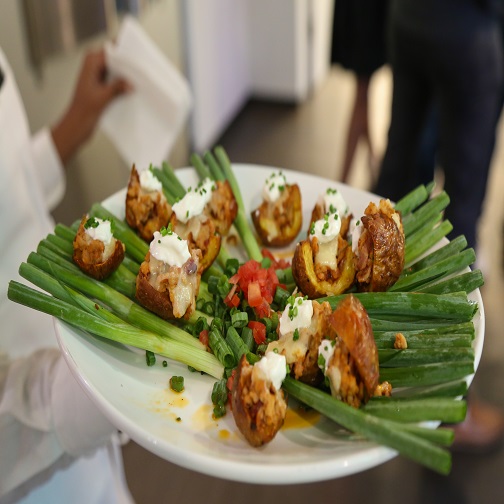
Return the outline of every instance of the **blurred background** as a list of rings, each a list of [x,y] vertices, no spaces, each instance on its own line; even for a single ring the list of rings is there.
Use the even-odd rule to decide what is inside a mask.
[[[169,157],[174,167],[187,166],[190,152],[201,152],[222,142],[232,161],[262,164],[311,173],[335,180],[341,179],[346,137],[356,91],[355,74],[331,62],[334,0],[147,0],[139,1],[89,0],[82,2],[67,0],[2,0],[0,8],[0,44],[14,70],[33,132],[58,118],[68,103],[84,51],[116,36],[122,14],[132,12],[169,60],[188,78],[195,99],[193,112]],[[294,504],[312,498],[359,503],[373,499],[375,503],[415,502],[496,503],[504,494],[504,450],[499,446],[485,455],[455,453],[453,470],[449,477],[440,477],[403,459],[395,459],[379,467],[351,477],[310,485],[276,486],[245,485],[205,476],[177,467],[151,454],[131,441],[124,449],[126,472],[131,491],[138,503],[204,501],[211,503],[226,500],[273,502],[283,498]],[[483,269],[486,283],[482,290],[486,315],[485,347],[481,364],[473,384],[480,397],[504,409],[504,343],[501,335],[504,322],[503,236],[504,232],[504,121],[500,118],[484,210],[479,227],[478,265]],[[131,166],[126,165],[105,135],[98,131],[73,161],[68,176],[66,197],[54,213],[55,220],[70,224],[93,204],[125,186]],[[385,64],[371,76],[369,91],[369,131],[376,159],[380,159],[386,147],[391,104],[392,80],[390,68]],[[373,168],[366,143],[359,141],[347,182],[364,190],[372,187]]]

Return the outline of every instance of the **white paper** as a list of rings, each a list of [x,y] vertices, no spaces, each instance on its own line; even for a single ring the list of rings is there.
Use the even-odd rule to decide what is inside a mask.
[[[133,17],[127,16],[123,21],[116,44],[107,43],[105,47],[107,66],[111,76],[124,78],[133,86],[133,91],[113,101],[102,116],[100,126],[115,145],[129,168],[134,163],[140,170],[148,167],[150,163],[158,166],[166,159],[186,122],[192,106],[192,97],[188,83],[185,79],[147,35],[143,29]]]

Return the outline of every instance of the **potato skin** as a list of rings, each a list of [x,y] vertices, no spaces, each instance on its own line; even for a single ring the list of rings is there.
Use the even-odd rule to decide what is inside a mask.
[[[103,280],[112,274],[122,262],[124,258],[125,250],[123,243],[119,240],[115,239],[115,246],[113,252],[106,261],[99,260],[102,256],[104,249],[104,244],[99,240],[92,240],[86,232],[84,226],[88,219],[85,215],[81,221],[75,238],[73,242],[73,260],[83,272],[96,279]]]
[[[313,253],[310,240],[305,240],[298,243],[295,249],[292,264],[292,273],[295,281],[301,292],[306,295],[311,299],[319,298],[324,296],[340,294],[346,290],[353,284],[355,275],[355,269],[352,250],[346,241],[339,237],[339,247],[345,247],[343,259],[338,264],[341,273],[339,277],[336,281],[326,280],[320,280],[315,273],[315,269]]]
[[[282,426],[284,422],[287,406],[283,390],[276,391],[272,385],[253,373],[253,366],[249,363],[243,354],[236,369],[231,395],[232,410],[236,425],[251,446],[258,447],[271,441]]]
[[[199,263],[199,271],[202,273],[211,266],[219,254],[221,245],[222,237],[217,231],[214,221],[210,218],[203,217],[199,228],[199,232],[197,236],[193,236],[193,233],[187,230],[186,226],[178,221],[174,211],[170,218],[170,223],[174,232],[182,238],[187,240],[190,251],[201,250],[201,259]],[[202,219],[197,216],[192,219]]]
[[[378,384],[379,376],[379,367],[378,352],[369,317],[361,302],[354,296],[350,294],[342,300],[329,318],[329,323],[330,327],[336,336],[342,340],[356,364],[359,374],[365,385],[369,397],[372,396]]]
[[[276,247],[285,247],[294,241],[301,230],[302,224],[302,202],[300,189],[297,184],[285,185],[285,195],[282,195],[279,201],[272,204],[264,200],[259,207],[251,212],[252,221],[262,243],[267,246]],[[276,235],[272,236],[271,230],[275,231]]]
[[[199,291],[200,279],[200,272],[197,272],[195,294],[193,301],[187,308],[184,314],[177,314],[174,309],[170,291],[170,287],[169,280],[163,283],[163,290],[156,289],[149,281],[151,273],[149,261],[150,261],[150,251],[140,267],[136,282],[136,297],[142,306],[155,313],[165,320],[183,318],[189,318],[194,311],[195,307],[195,299]],[[196,250],[191,253],[196,268],[201,255],[200,251]],[[181,271],[184,266],[176,269]]]
[[[145,261],[141,266],[136,281],[136,297],[145,308],[158,315],[165,320],[174,319],[173,308],[168,292],[161,292],[156,289],[150,284],[148,279],[150,274],[148,265]]]
[[[141,189],[138,173],[134,164],[131,171],[126,197],[125,212],[126,220],[129,226],[136,230],[143,239],[149,243],[152,239],[155,231],[159,231],[162,227],[166,227],[169,221],[172,211],[162,192],[146,193]]]
[[[392,217],[394,213],[400,219],[399,213],[393,211],[387,200],[381,200],[379,208],[372,204],[368,206],[362,219],[364,230],[359,241],[358,250],[359,256],[356,260],[357,273],[356,278],[359,290],[372,292],[385,291],[397,281],[404,268],[405,242],[404,233],[402,229],[402,223],[398,226]]]
[[[285,356],[287,365],[290,367],[290,375],[297,380],[312,386],[318,386],[324,379],[323,373],[318,364],[319,351],[319,347],[322,341],[329,333],[328,321],[332,310],[328,302],[319,303],[318,301],[312,300],[313,314],[309,326],[298,329],[298,334],[295,341],[293,333],[280,334],[278,327],[279,339],[268,343],[267,352],[273,351]]]
[[[207,205],[204,211],[214,222],[216,230],[219,234],[224,236],[227,235],[238,213],[238,206],[230,184],[228,180],[223,181],[216,181],[216,190],[212,192],[212,197],[210,201]]]

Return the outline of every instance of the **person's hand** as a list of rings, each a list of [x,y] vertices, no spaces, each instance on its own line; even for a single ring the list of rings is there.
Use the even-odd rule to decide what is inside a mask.
[[[121,79],[107,80],[107,73],[104,49],[95,52],[89,52],[84,59],[77,82],[72,100],[67,110],[59,122],[51,131],[56,148],[64,165],[71,158],[82,144],[89,139],[95,128],[101,115],[109,103],[115,98],[130,90],[127,82]]]

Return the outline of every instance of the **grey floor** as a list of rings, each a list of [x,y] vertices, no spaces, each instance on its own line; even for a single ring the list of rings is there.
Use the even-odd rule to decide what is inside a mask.
[[[292,504],[308,502],[312,499],[322,502],[391,504],[400,503],[439,503],[474,504],[504,502],[504,448],[498,447],[489,455],[473,455],[454,453],[452,470],[450,476],[442,477],[401,457],[396,458],[380,466],[349,477],[311,484],[280,486],[242,484],[206,476],[180,468],[153,455],[131,441],[123,450],[128,483],[137,503],[183,503],[204,502],[208,504],[227,502],[252,503],[288,502]],[[347,120],[353,97],[353,83],[351,75],[334,68],[328,80],[301,106],[253,101],[248,104],[220,140],[233,161],[264,164],[313,173],[334,179],[338,178]],[[486,283],[482,290],[487,322],[483,357],[472,386],[479,396],[504,410],[504,342],[502,335],[504,316],[502,305],[504,286],[502,241],[504,211],[502,193],[504,186],[504,121],[502,121],[494,159],[485,210],[480,227],[479,263],[485,273]],[[371,130],[378,156],[385,147],[391,84],[389,72],[385,69],[374,78],[371,91]],[[367,153],[365,147],[360,147],[352,171],[350,184],[364,188],[369,188],[371,175],[367,167]]]

